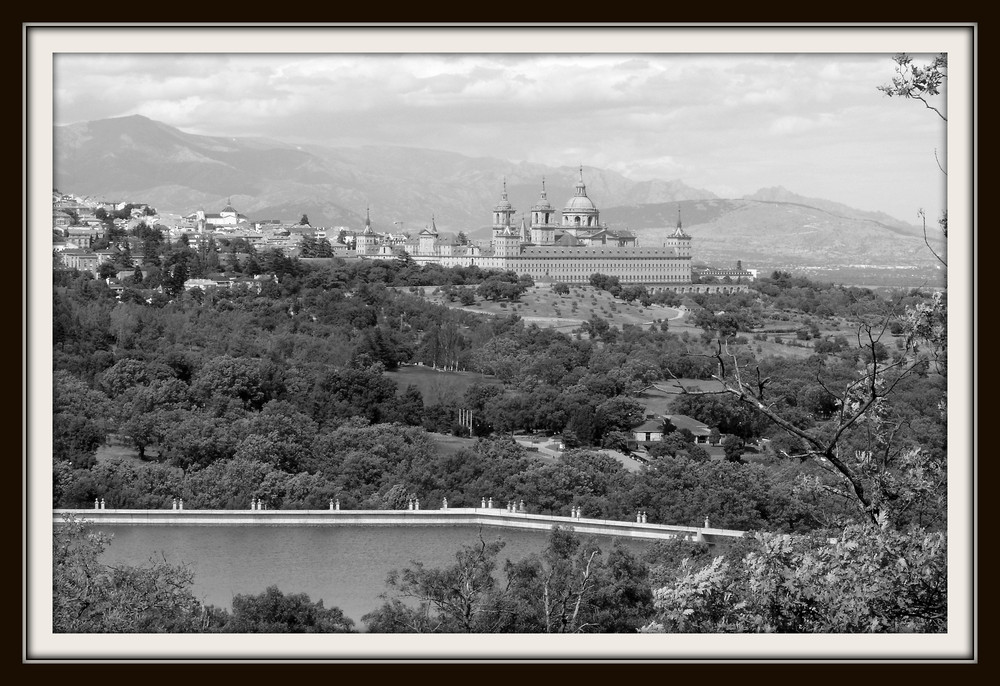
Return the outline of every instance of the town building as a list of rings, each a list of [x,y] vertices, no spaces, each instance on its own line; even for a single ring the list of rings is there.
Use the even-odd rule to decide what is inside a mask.
[[[721,281],[732,282],[738,282],[755,281],[758,276],[758,270],[754,269],[744,269],[742,265],[742,261],[738,260],[735,267],[724,268],[708,267],[695,268],[694,273],[697,277],[703,280],[713,279]]]
[[[100,266],[106,262],[112,261],[119,252],[115,249],[93,251],[82,249],[65,249],[57,253],[60,263],[64,268],[90,272],[91,274],[96,275]]]
[[[667,422],[674,427],[671,432],[685,429],[691,432],[695,444],[702,445],[709,444],[712,431],[709,426],[688,416],[679,414],[668,414],[653,418],[648,418],[641,424],[630,429],[634,440],[639,444],[647,444],[661,441],[665,438],[664,427]]]
[[[202,207],[194,213],[184,216],[182,219],[184,228],[190,228],[200,233],[217,231],[222,232],[230,232],[240,229],[250,229],[250,223],[248,218],[234,209],[230,199],[225,207],[218,213],[206,213]]]

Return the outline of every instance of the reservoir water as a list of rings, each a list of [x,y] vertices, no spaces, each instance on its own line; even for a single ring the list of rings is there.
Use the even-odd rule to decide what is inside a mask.
[[[115,535],[103,558],[106,563],[140,565],[162,556],[171,564],[187,563],[194,573],[193,593],[203,602],[228,609],[235,594],[257,594],[274,584],[284,593],[307,593],[312,601],[323,599],[325,607],[338,607],[363,631],[361,616],[381,605],[379,594],[386,591],[385,579],[390,570],[406,567],[415,559],[429,568],[451,565],[460,546],[478,543],[480,530],[477,526],[408,526],[404,527],[292,526],[101,526],[96,528]],[[546,547],[548,532],[482,527],[482,538],[488,542],[501,538],[507,543],[498,557],[498,572],[506,559],[519,560]],[[638,553],[648,544],[637,541],[626,541],[629,548]],[[606,537],[598,539],[605,553],[609,552],[612,540]]]

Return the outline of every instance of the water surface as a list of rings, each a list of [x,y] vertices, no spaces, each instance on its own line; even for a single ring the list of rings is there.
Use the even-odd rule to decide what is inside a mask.
[[[453,563],[459,547],[479,542],[480,528],[475,526],[346,527],[342,526],[102,526],[98,529],[115,535],[103,558],[106,563],[139,565],[162,556],[171,564],[187,563],[194,573],[193,592],[202,602],[230,609],[233,595],[262,593],[269,585],[276,585],[284,593],[307,593],[313,601],[322,599],[326,607],[338,607],[362,629],[361,616],[382,604],[378,596],[386,590],[385,579],[390,570],[406,567],[414,559],[430,567],[442,567]],[[518,560],[545,548],[548,532],[482,527],[482,538],[488,542],[501,538],[507,543],[498,557],[500,569],[505,559]],[[611,538],[600,538],[605,553],[611,548]],[[645,544],[630,540],[629,547],[637,551]]]

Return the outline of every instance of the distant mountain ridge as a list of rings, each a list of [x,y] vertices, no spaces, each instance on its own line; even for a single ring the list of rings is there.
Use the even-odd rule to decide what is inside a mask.
[[[353,148],[295,145],[263,139],[213,137],[189,134],[140,115],[55,127],[55,187],[78,194],[143,201],[173,213],[186,214],[202,207],[211,212],[229,202],[249,216],[298,218],[305,212],[314,224],[358,224],[371,206],[373,221],[381,223],[383,229],[421,227],[434,219],[440,229],[457,231],[489,226],[492,206],[498,201],[505,178],[511,202],[526,215],[538,198],[543,176],[546,180],[550,200],[557,209],[571,195],[579,173],[574,167],[554,167],[489,158],[472,158],[449,152],[398,147],[369,146]],[[584,176],[591,194],[605,202],[630,203],[662,202],[680,198],[713,197],[711,193],[686,186],[678,181],[632,181],[611,171],[587,168]]]
[[[577,166],[555,166],[490,158],[474,158],[450,152],[390,146],[336,147],[291,144],[275,140],[194,135],[138,115],[54,127],[54,187],[66,192],[109,200],[147,202],[161,211],[185,215],[201,208],[214,213],[229,203],[251,218],[297,220],[306,213],[314,226],[361,227],[368,207],[376,230],[418,232],[433,221],[440,231],[488,238],[492,207],[498,202],[504,182],[518,222],[538,200],[543,176],[549,202],[558,212],[572,195],[580,174]],[[679,207],[684,228],[697,239],[695,252],[713,260],[764,260],[773,265],[799,260],[822,263],[889,264],[899,260],[920,261],[927,252],[920,229],[879,213],[860,211],[835,202],[798,196],[780,187],[763,189],[741,199],[724,199],[676,180],[635,181],[609,170],[583,167],[588,193],[610,226],[635,230],[641,242],[654,243],[676,224]]]

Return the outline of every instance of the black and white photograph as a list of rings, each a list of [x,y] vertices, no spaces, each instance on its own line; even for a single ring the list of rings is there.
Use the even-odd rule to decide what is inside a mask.
[[[24,661],[896,661],[977,661],[975,309],[977,25],[679,25],[251,26],[25,25]]]

